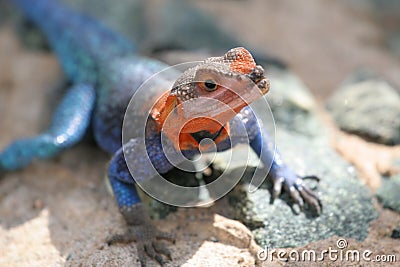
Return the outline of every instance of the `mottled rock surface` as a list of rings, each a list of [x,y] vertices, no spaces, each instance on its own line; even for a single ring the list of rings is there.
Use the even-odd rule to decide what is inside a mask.
[[[398,174],[391,177],[387,177],[383,179],[381,187],[377,190],[376,194],[378,198],[378,200],[382,202],[384,208],[388,208],[398,212],[400,213],[400,174]],[[400,160],[396,160],[397,166],[400,166]]]
[[[367,189],[357,178],[354,168],[347,163],[331,149],[321,123],[316,117],[314,102],[307,89],[290,73],[272,73],[273,81],[270,97],[271,108],[276,115],[276,143],[288,165],[292,167],[300,176],[315,175],[321,178],[321,182],[317,185],[315,190],[321,198],[324,208],[323,214],[315,218],[310,211],[294,215],[292,209],[286,204],[288,198],[278,199],[272,206],[269,202],[270,196],[269,187],[265,184],[254,193],[248,193],[248,184],[238,186],[229,196],[230,202],[235,208],[237,218],[250,226],[259,244],[275,247],[292,247],[301,246],[313,241],[325,239],[334,235],[363,240],[367,236],[369,223],[378,216],[372,204],[372,196]],[[273,88],[275,83],[278,88]]]
[[[376,79],[372,79],[346,85],[335,92],[328,102],[327,107],[338,124],[340,128],[346,131],[357,134],[380,143],[392,145],[400,143],[400,96],[399,92],[384,81]]]

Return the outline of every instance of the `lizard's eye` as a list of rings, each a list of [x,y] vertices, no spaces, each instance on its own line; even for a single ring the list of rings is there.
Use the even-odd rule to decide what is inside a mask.
[[[214,80],[209,79],[207,80],[203,83],[205,90],[209,91],[210,92],[216,90],[218,86]]]

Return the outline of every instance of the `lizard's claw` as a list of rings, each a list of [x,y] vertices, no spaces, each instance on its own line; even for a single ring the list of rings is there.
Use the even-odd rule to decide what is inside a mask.
[[[170,251],[165,244],[160,241],[160,239],[168,240],[173,242],[175,241],[173,235],[160,231],[151,224],[129,225],[128,230],[123,234],[118,234],[114,235],[107,239],[107,244],[110,245],[117,243],[128,243],[134,241],[136,242],[137,252],[140,263],[142,267],[146,266],[146,254],[150,257],[154,259],[163,267],[164,262],[164,258],[160,255],[163,254],[170,260],[172,260]]]
[[[315,176],[300,177],[296,175],[290,175],[285,176],[280,176],[276,178],[273,178],[272,200],[274,200],[281,194],[282,188],[288,193],[293,202],[299,206],[303,212],[305,203],[311,207],[318,215],[322,213],[322,209],[323,207],[321,201],[317,195],[313,192],[304,184],[303,180],[308,179],[315,180],[319,182],[319,178]]]

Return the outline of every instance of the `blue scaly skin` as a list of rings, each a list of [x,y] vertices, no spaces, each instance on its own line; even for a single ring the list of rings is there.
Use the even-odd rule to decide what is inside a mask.
[[[14,141],[0,153],[0,172],[14,171],[25,167],[35,158],[49,158],[78,143],[83,137],[88,128],[92,126],[95,139],[101,148],[113,155],[109,165],[108,176],[120,210],[127,223],[127,231],[123,234],[110,237],[108,243],[137,241],[137,251],[141,265],[145,266],[146,254],[163,264],[161,253],[171,258],[168,248],[156,239],[172,239],[171,235],[160,232],[152,225],[144,209],[135,187],[135,183],[128,169],[126,159],[133,166],[140,170],[138,180],[150,179],[151,166],[143,165],[141,159],[147,152],[154,167],[160,173],[165,173],[173,168],[162,152],[161,141],[161,129],[165,132],[176,150],[182,150],[186,156],[192,156],[199,152],[201,139],[210,138],[214,140],[220,152],[244,141],[239,132],[238,124],[244,124],[251,147],[261,157],[261,161],[267,166],[272,162],[269,176],[273,183],[273,198],[279,196],[283,188],[302,209],[305,202],[319,213],[323,209],[318,197],[303,184],[303,179],[295,174],[282,160],[279,154],[271,148],[271,139],[260,125],[250,108],[227,88],[234,87],[238,88],[239,95],[251,89],[249,84],[245,83],[246,79],[257,85],[260,95],[267,93],[270,87],[261,66],[257,66],[249,52],[243,48],[234,48],[221,57],[209,58],[195,67],[184,72],[169,92],[155,87],[147,93],[159,97],[146,120],[145,148],[140,137],[135,137],[123,145],[126,152],[124,156],[122,145],[122,124],[126,108],[132,96],[140,85],[151,76],[167,67],[164,63],[136,55],[134,47],[129,41],[90,18],[74,12],[52,0],[14,0],[21,10],[43,30],[51,46],[60,59],[61,64],[66,74],[74,85],[69,89],[59,105],[47,130],[37,136]],[[195,118],[194,114],[201,114],[207,107],[200,104],[192,111],[185,104],[203,95],[229,105],[235,114],[222,113],[222,106],[216,105],[210,114],[204,114],[203,118]],[[182,133],[177,132],[177,125],[182,125]],[[173,125],[168,123],[168,116],[172,116]],[[150,98],[145,98],[142,103],[148,104]],[[249,99],[254,101],[257,97]]]

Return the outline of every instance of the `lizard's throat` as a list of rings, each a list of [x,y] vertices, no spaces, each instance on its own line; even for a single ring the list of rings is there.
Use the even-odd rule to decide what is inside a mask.
[[[217,145],[222,141],[229,137],[229,123],[226,123],[223,125],[211,118],[202,117],[191,120],[187,122],[182,125],[178,122],[179,118],[172,120],[173,124],[168,123],[169,120],[164,124],[161,130],[168,138],[174,145],[175,148],[181,150],[188,150],[197,149],[205,151],[211,147],[211,145],[202,145],[200,148],[200,144],[203,139],[210,139]]]
[[[169,95],[163,95],[158,101],[156,105],[152,108],[151,116],[157,124],[159,131],[165,134],[173,144],[175,148],[181,150],[200,149],[200,141],[205,138],[212,139],[217,144],[226,139],[229,135],[229,121],[236,115],[237,111],[222,112],[215,117],[207,116],[197,116],[193,118],[187,114],[185,108],[176,97]]]

